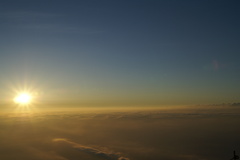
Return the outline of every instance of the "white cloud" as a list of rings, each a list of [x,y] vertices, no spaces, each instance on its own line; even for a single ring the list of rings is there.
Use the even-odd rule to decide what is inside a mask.
[[[64,138],[57,138],[52,140],[54,141],[52,142],[59,142],[64,143],[69,145],[73,148],[80,150],[78,151],[83,151],[83,152],[95,155],[100,157],[105,158],[109,160],[129,160],[129,158],[123,157],[120,153],[116,152],[114,152],[106,148],[94,147],[87,146],[76,143],[68,140]]]

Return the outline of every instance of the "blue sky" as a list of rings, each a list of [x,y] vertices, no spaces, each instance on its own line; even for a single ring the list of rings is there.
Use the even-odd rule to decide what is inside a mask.
[[[39,93],[39,99],[56,103],[65,101],[82,104],[111,104],[162,105],[171,104],[178,105],[187,104],[230,103],[239,101],[240,88],[238,83],[240,79],[239,72],[239,52],[240,4],[238,0],[227,1],[185,0],[181,1],[173,0],[135,0],[109,1],[105,0],[99,1],[90,0],[86,1],[60,1],[51,0],[21,1],[13,0],[11,1],[1,1],[0,12],[1,23],[0,28],[0,69],[1,77],[0,82],[3,101],[7,98],[6,94],[14,87],[19,88],[26,86],[34,88]]]

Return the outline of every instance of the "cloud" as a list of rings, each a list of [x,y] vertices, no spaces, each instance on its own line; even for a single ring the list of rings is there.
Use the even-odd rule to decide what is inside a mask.
[[[240,103],[238,102],[234,102],[236,103],[232,103],[231,106],[240,106]]]
[[[64,143],[71,146],[71,147],[80,151],[84,151],[82,152],[88,153],[92,155],[95,155],[99,157],[104,158],[108,160],[130,160],[129,158],[123,157],[120,153],[116,152],[114,152],[106,148],[95,147],[85,146],[68,140],[64,138],[56,138],[52,140],[54,141],[52,142],[59,142]]]
[[[240,141],[239,135],[240,131],[238,127],[239,121],[239,107],[219,106],[194,106],[189,108],[164,109],[132,111],[123,110],[119,111],[103,111],[76,109],[68,111],[60,108],[54,112],[50,110],[32,113],[28,112],[24,114],[20,112],[0,114],[0,125],[2,129],[0,131],[0,159],[9,160],[17,159],[32,160],[74,160],[78,159],[105,160],[127,160],[131,159],[140,160],[154,160],[161,159],[174,160],[172,159],[185,160],[195,159],[199,160],[208,159],[214,160],[221,159],[230,159],[232,154],[232,149],[240,148],[236,142]]]

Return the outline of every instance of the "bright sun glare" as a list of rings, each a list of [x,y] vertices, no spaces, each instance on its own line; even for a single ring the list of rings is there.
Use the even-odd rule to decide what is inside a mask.
[[[21,105],[27,105],[31,103],[32,98],[31,94],[27,93],[21,93],[14,98],[14,102]]]

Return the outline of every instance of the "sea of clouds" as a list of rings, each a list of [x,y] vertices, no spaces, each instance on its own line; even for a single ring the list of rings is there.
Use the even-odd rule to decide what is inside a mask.
[[[0,117],[0,159],[7,160],[14,160],[18,159],[31,160],[97,160],[155,160],[159,159],[170,160],[176,159],[185,160],[204,160],[231,159],[233,150],[235,150],[240,153],[240,128],[238,127],[240,120],[239,108],[212,108],[208,106],[204,108],[202,107],[187,109],[135,109],[129,110],[125,109],[100,111],[102,109],[81,110],[67,109],[63,110],[59,109],[54,111],[15,111],[1,112]]]

